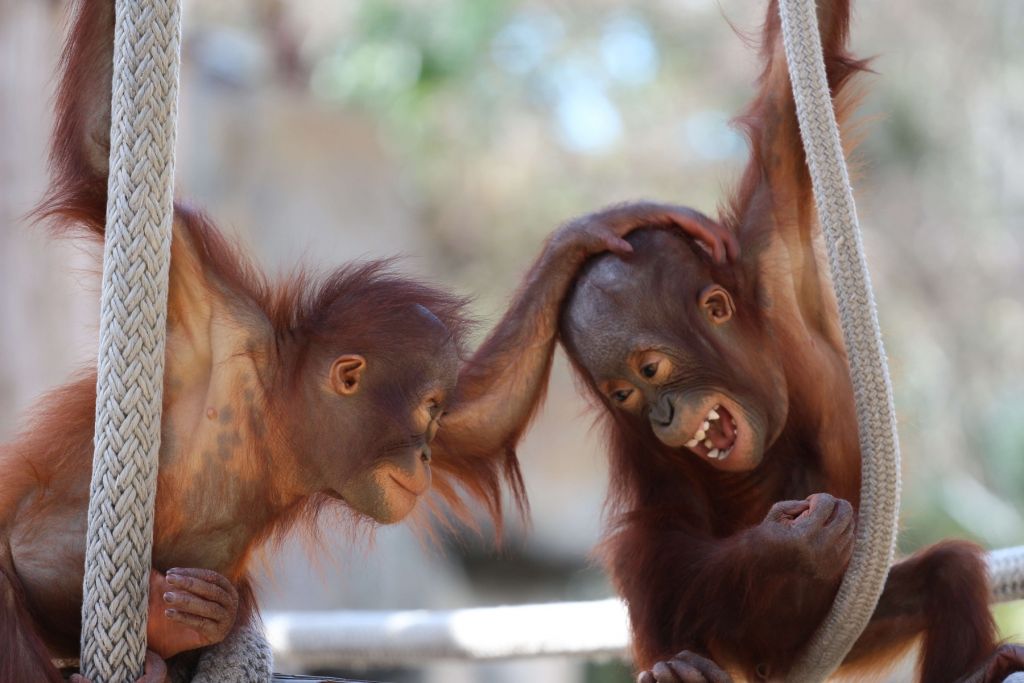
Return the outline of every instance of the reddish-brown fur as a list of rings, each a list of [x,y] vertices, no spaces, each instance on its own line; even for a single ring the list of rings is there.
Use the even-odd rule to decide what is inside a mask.
[[[622,237],[643,222],[627,215],[609,225],[570,222],[550,240],[511,301],[508,312],[472,357],[460,364],[465,329],[464,300],[392,273],[387,262],[348,266],[319,281],[301,270],[282,282],[271,282],[201,212],[177,201],[173,225],[162,434],[154,530],[153,566],[160,571],[181,567],[215,570],[236,585],[241,623],[256,610],[246,574],[253,550],[269,538],[310,520],[327,504],[361,502],[355,513],[392,522],[394,496],[416,495],[394,476],[413,476],[416,490],[429,480],[428,461],[434,465],[433,488],[450,511],[468,517],[467,497],[482,503],[501,532],[503,480],[522,510],[526,501],[514,448],[542,400],[557,335],[558,313],[578,267],[593,253],[629,250]],[[39,405],[22,433],[0,452],[0,643],[0,680],[59,680],[49,657],[74,656],[78,648],[85,524],[91,462],[96,373],[91,368],[79,379],[51,393]],[[105,216],[113,14],[111,0],[80,0],[63,59],[51,160],[51,189],[37,211],[57,232],[103,242]],[[350,375],[334,375],[354,362],[368,368],[356,397],[349,387]],[[197,641],[158,630],[165,651],[182,652],[174,643]],[[162,626],[162,605],[150,605],[150,636]],[[444,426],[431,444],[438,425],[439,398],[445,409]],[[200,639],[209,645],[224,636],[216,628]],[[430,412],[429,427],[415,421]]]
[[[333,415],[307,414],[305,397],[322,385],[315,373],[338,352],[356,351],[391,367],[393,389],[377,391],[366,430],[380,422],[393,431],[403,428],[415,381],[421,374],[447,376],[424,343],[448,344],[461,352],[467,325],[463,299],[394,273],[387,262],[347,266],[320,280],[301,270],[282,282],[272,282],[199,211],[179,201],[175,206],[168,315],[167,365],[164,381],[164,417],[154,536],[153,566],[162,571],[175,566],[211,568],[230,578],[239,591],[241,623],[256,611],[246,575],[253,550],[268,538],[312,517],[326,504],[335,502],[306,460],[316,448],[298,440],[296,428],[310,422],[329,430]],[[17,438],[0,450],[0,681],[60,680],[49,658],[75,655],[78,647],[84,529],[91,465],[96,373],[91,369],[42,400]],[[456,514],[468,514],[467,494],[483,504],[501,530],[503,480],[520,506],[526,503],[514,448],[542,398],[557,332],[557,312],[575,270],[588,255],[617,244],[604,234],[573,227],[556,240],[528,274],[509,311],[478,351],[459,368],[457,382],[445,398],[445,426],[433,446],[434,488]],[[64,54],[51,156],[52,186],[37,212],[60,233],[102,242],[105,224],[113,0],[80,0]],[[345,454],[343,465],[358,473],[371,466],[374,453]],[[410,321],[413,303],[434,316]],[[212,447],[198,453],[192,442]],[[208,432],[218,438],[195,441]],[[447,337],[437,340],[438,325]]]
[[[634,635],[634,659],[644,682],[725,681],[724,672],[696,655],[705,655],[735,674],[781,681],[827,612],[847,561],[860,485],[860,454],[846,357],[822,255],[817,221],[782,50],[777,6],[772,1],[765,23],[760,91],[739,121],[751,140],[751,157],[736,191],[722,210],[721,225],[738,240],[743,255],[731,264],[718,265],[691,244],[672,251],[672,240],[649,234],[629,238],[637,253],[617,267],[613,257],[601,256],[584,269],[563,319],[562,338],[583,384],[603,407],[610,462],[609,510],[613,520],[601,550],[616,587],[628,604]],[[929,548],[894,566],[873,620],[845,662],[847,671],[879,670],[920,640],[920,680],[930,683],[964,680],[993,681],[1024,667],[1024,649],[997,645],[982,551],[970,543],[950,541]],[[731,470],[681,446],[667,446],[655,435],[650,395],[708,390],[715,372],[735,383],[720,385],[718,392],[756,396],[767,412],[781,411],[777,433],[767,439],[762,459],[746,470]],[[619,376],[642,397],[643,410],[625,410],[608,388],[610,367],[632,353],[647,353],[636,341],[622,354],[610,330],[637,320],[659,320],[663,329],[633,329],[634,336],[679,339],[680,346],[661,355],[686,366],[661,386],[645,384],[636,369]],[[850,12],[848,0],[824,0],[818,3],[829,82],[844,131],[854,102],[848,83],[866,64],[846,52]],[[729,325],[711,326],[691,301],[706,283],[727,289],[736,302]],[[647,289],[622,283],[623,274],[649,267],[662,275]],[[821,524],[793,532],[814,506],[833,511]],[[648,318],[635,316],[631,308],[653,311]],[[666,277],[673,258],[678,276]],[[823,492],[808,504],[795,501]]]

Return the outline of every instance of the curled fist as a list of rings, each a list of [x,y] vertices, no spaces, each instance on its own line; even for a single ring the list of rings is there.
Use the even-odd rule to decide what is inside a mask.
[[[638,683],[732,683],[732,678],[715,663],[704,657],[689,651],[682,651],[669,660],[655,663],[651,669],[641,672],[636,679]]]
[[[163,574],[154,570],[150,575],[149,611],[147,632],[148,648],[166,659],[182,652],[219,643],[228,635],[235,623],[239,602],[238,594],[235,588],[223,575],[211,570],[191,568],[174,568]]]

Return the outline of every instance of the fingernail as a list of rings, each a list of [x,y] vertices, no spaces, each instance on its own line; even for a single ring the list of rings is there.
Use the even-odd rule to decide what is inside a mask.
[[[168,609],[166,610],[165,611],[165,616],[169,616],[168,617],[172,616],[177,613],[177,610],[173,609]]]
[[[163,599],[167,602],[173,602],[176,598],[175,594],[171,592],[165,592],[163,595]]]
[[[178,585],[182,582],[182,578],[176,575],[171,575],[169,574],[166,578],[167,582],[174,585]]]

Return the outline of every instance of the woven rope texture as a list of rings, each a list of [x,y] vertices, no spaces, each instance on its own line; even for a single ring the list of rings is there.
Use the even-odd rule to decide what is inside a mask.
[[[118,1],[116,5],[109,190],[100,319],[95,446],[89,506],[83,605],[82,670],[95,683],[123,683],[141,675],[146,647],[146,618],[156,478],[160,435],[167,292],[173,201],[174,152],[180,45],[180,8],[177,0]]]
[[[859,520],[854,554],[831,610],[787,680],[801,682],[823,680],[837,668],[869,620],[880,595],[894,555],[900,490],[899,452],[891,384],[849,178],[827,81],[814,0],[779,0],[779,4],[788,69],[819,218],[825,238],[843,333],[850,363],[863,461]]]

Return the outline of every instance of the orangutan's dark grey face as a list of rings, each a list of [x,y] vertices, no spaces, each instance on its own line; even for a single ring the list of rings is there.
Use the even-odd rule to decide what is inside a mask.
[[[761,339],[739,320],[733,294],[713,280],[710,262],[688,238],[663,230],[640,230],[629,237],[635,253],[627,257],[605,254],[594,259],[583,268],[562,313],[562,338],[570,355],[581,365],[611,411],[623,411],[646,420],[655,435],[664,445],[689,451],[723,471],[747,471],[759,465],[769,438],[774,439],[784,425],[787,399],[780,372],[770,366],[757,369]]]

